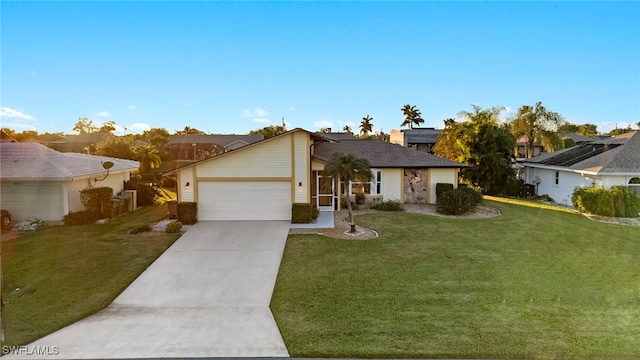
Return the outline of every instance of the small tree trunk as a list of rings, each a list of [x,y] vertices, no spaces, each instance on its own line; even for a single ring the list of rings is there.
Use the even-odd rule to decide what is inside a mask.
[[[347,206],[349,217],[349,221],[351,228],[350,232],[355,233],[355,224],[352,212],[352,209],[350,199],[348,195],[347,196]]]

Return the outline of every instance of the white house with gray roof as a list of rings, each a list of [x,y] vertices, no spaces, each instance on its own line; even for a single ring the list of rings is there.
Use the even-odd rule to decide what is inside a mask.
[[[608,188],[617,185],[627,186],[640,195],[640,131],[634,131],[614,137],[593,141],[555,152],[542,154],[524,161],[523,177],[526,183],[537,185],[537,195],[548,194],[555,202],[571,205],[571,196],[576,186],[587,187],[592,186]]]
[[[74,153],[62,153],[37,143],[17,143],[1,142],[0,147],[0,207],[10,212],[14,220],[21,220],[32,217],[51,222],[58,222],[71,211],[79,211],[84,209],[80,199],[80,191],[88,187],[111,187],[114,191],[114,195],[124,190],[124,182],[130,179],[130,173],[138,169],[140,163],[136,161]],[[108,176],[103,164],[108,161],[114,164],[109,170]]]

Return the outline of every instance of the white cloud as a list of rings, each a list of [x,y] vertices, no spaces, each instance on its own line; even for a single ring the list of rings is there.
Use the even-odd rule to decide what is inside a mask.
[[[136,110],[137,108],[137,106],[132,104],[133,105],[130,105],[126,108],[129,110]]]
[[[141,133],[152,128],[151,127],[150,125],[145,123],[134,123],[123,127],[121,126],[116,124],[115,127],[116,128],[115,133],[120,134],[122,134]]]
[[[333,126],[333,121],[329,119],[322,119],[314,122],[314,126],[318,128],[318,129],[323,128],[328,128]]]
[[[32,116],[24,113],[18,110],[7,107],[0,107],[0,118],[16,119],[27,120],[35,120],[35,117]]]
[[[135,132],[143,132],[151,129],[151,126],[149,124],[143,123],[134,123],[127,127],[127,129],[132,131]]]
[[[270,124],[273,122],[270,119],[266,118],[253,118],[253,122],[257,123]]]
[[[241,117],[245,118],[249,117],[256,118],[266,118],[269,114],[269,112],[264,109],[257,107],[254,110],[246,109],[242,111],[241,116]]]
[[[106,118],[111,116],[111,114],[107,111],[103,111],[98,113],[97,112],[96,116]]]
[[[291,106],[288,107],[289,111],[293,111],[291,112],[295,111],[295,107]]]

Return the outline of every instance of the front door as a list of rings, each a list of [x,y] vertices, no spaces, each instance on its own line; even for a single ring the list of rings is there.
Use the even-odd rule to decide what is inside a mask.
[[[334,211],[334,195],[335,191],[333,178],[324,176],[318,175],[316,185],[317,183],[317,199],[318,209],[321,211]]]

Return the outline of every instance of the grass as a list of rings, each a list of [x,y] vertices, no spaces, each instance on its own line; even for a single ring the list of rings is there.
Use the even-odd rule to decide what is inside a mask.
[[[594,222],[578,214],[526,204],[484,201],[502,212],[502,216],[489,219],[452,219],[404,213],[376,213],[358,216],[357,223],[379,231],[380,239],[365,241],[335,240],[316,235],[289,235],[271,306],[291,357],[402,358],[522,358],[533,359],[640,358],[640,228]]]
[[[167,217],[167,205],[140,208],[134,212],[121,215],[109,223],[101,225],[54,226],[10,240],[2,241],[2,266],[3,284],[2,295],[5,302],[3,317],[7,345],[23,345],[103,309],[180,236],[175,234],[151,233],[128,234],[130,230]]]

